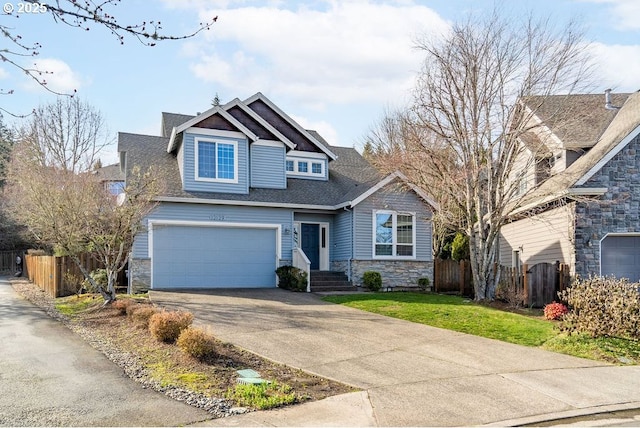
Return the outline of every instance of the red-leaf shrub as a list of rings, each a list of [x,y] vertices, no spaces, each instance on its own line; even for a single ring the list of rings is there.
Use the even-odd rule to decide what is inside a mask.
[[[134,305],[127,307],[127,314],[131,321],[137,326],[141,328],[147,329],[149,325],[150,318],[155,314],[159,312],[157,308],[150,305]]]
[[[554,303],[547,304],[544,308],[544,313],[545,319],[550,320],[557,320],[562,319],[564,315],[568,313],[568,309],[565,305],[561,303],[553,302]]]

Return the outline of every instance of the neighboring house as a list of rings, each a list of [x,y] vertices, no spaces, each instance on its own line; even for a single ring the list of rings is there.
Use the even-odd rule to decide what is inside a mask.
[[[418,277],[433,277],[431,217],[435,203],[398,172],[382,178],[353,148],[331,147],[316,132],[306,130],[263,95],[259,93],[243,101],[237,99],[194,116],[168,113],[162,113],[161,137],[119,133],[119,148],[122,163],[128,173],[136,165],[157,167],[167,176],[167,190],[157,198],[158,205],[147,219],[147,231],[136,237],[130,260],[132,290],[182,288],[272,287],[277,286],[276,267],[284,265],[305,265],[305,255],[311,271],[335,271],[343,273],[356,284],[360,284],[363,271],[379,270],[386,286],[416,286]]]
[[[125,187],[125,175],[120,166],[120,163],[99,168],[95,172],[97,178],[104,183],[105,187],[112,195],[116,196],[123,192]]]
[[[528,192],[522,207],[517,210],[512,222],[502,227],[500,241],[500,264],[517,267],[522,263],[533,264],[559,261],[570,265],[572,273],[582,276],[595,275],[626,277],[635,282],[640,278],[640,92],[630,94],[607,94],[606,101],[602,95],[576,95],[551,97],[535,114],[534,119],[543,125],[534,132],[526,134],[522,140],[532,161],[520,176],[522,192]],[[568,112],[562,120],[556,118],[558,112]],[[535,105],[538,100],[534,97],[528,102]]]

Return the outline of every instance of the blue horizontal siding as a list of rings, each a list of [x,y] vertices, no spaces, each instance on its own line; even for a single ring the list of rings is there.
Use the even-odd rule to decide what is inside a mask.
[[[348,260],[352,258],[352,229],[351,225],[352,213],[351,211],[343,211],[336,214],[334,225],[334,243],[333,260]]]
[[[401,212],[414,212],[416,216],[416,261],[432,261],[432,228],[431,221],[432,213],[428,205],[424,202],[413,192],[407,191],[400,185],[390,184],[372,195],[354,208],[355,222],[354,229],[355,243],[355,258],[359,260],[373,260],[373,210],[389,210]]]
[[[183,188],[188,191],[215,192],[242,194],[247,194],[249,190],[249,182],[248,141],[244,139],[195,134],[191,133],[184,133],[182,145],[183,165]],[[237,142],[238,176],[238,183],[220,183],[205,181],[197,181],[195,178],[195,140],[197,138],[222,140],[232,142]]]
[[[180,203],[160,203],[146,219],[151,220],[168,220],[214,222],[272,224],[280,224],[282,228],[281,247],[281,258],[286,259],[291,259],[292,243],[292,233],[293,227],[291,210],[282,208],[244,207]],[[137,235],[134,241],[133,252],[133,258],[149,258],[148,237],[147,230]]]
[[[284,146],[280,147],[252,144],[250,149],[251,161],[251,187],[256,188],[267,188],[286,189],[285,161],[285,150]]]

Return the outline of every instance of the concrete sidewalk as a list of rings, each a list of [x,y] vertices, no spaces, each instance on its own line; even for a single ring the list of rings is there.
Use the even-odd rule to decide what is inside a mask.
[[[364,391],[274,411],[259,412],[203,423],[220,426],[463,426],[488,424],[513,425],[556,419],[564,415],[640,407],[640,366],[620,367],[411,323],[324,302],[314,295],[270,289],[266,290],[227,290],[198,293],[151,292],[151,299],[161,305],[190,311],[195,314],[196,324],[210,325],[217,337],[273,360],[358,387]]]

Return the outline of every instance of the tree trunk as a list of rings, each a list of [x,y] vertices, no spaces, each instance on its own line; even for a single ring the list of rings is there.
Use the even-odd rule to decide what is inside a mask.
[[[87,281],[100,292],[105,301],[105,304],[109,303],[115,300],[115,290],[113,293],[109,293],[103,286],[95,282],[95,280],[91,277],[90,273],[85,268],[76,254],[70,256],[74,262],[77,266]]]

